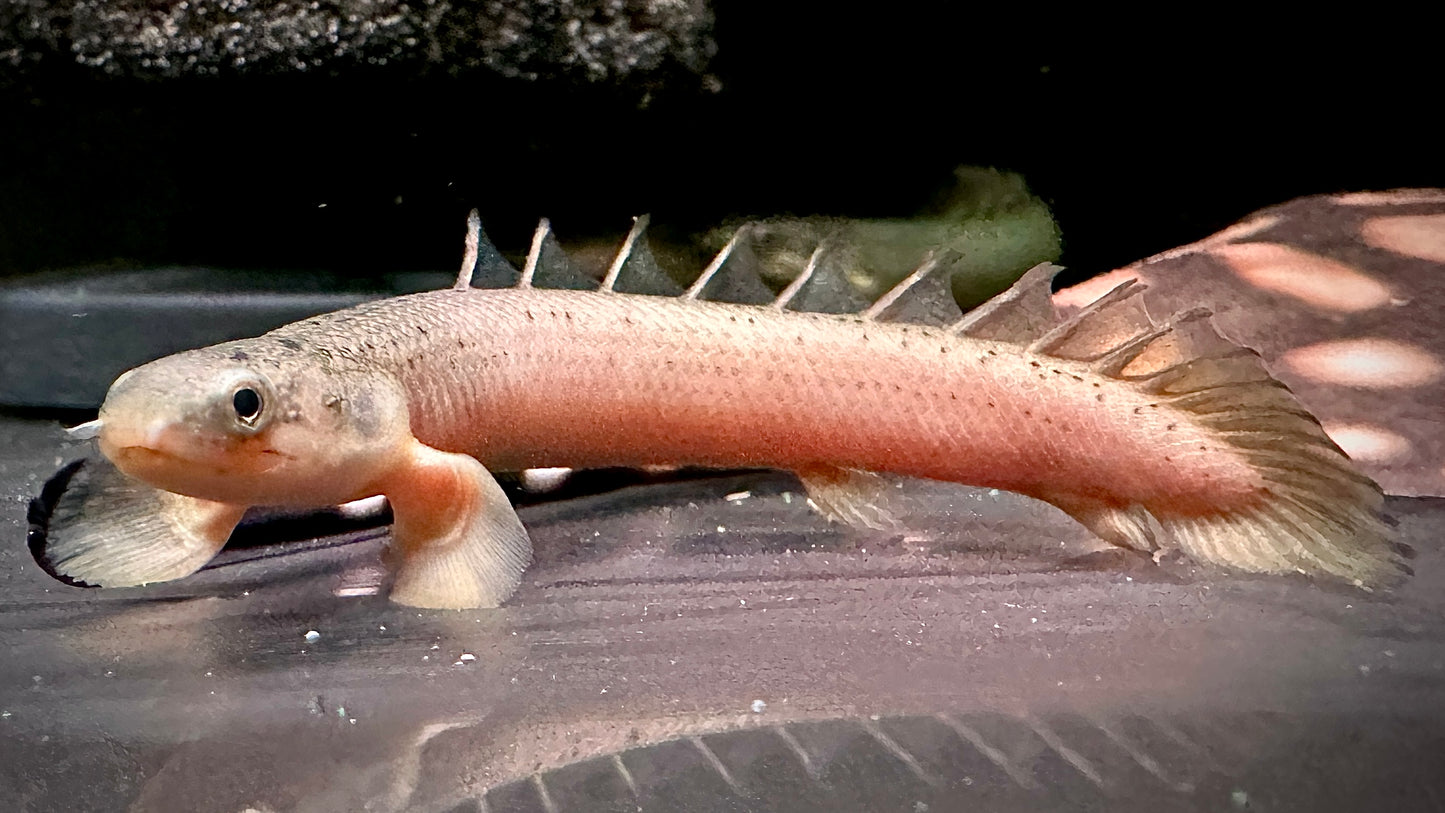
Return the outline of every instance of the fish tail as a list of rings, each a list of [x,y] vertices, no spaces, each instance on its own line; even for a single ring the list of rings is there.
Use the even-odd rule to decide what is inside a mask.
[[[1158,324],[1150,318],[1138,295],[1146,287],[1128,281],[1063,322],[1041,318],[1052,306],[1047,297],[1050,273],[1026,275],[1019,284],[1036,290],[1011,292],[1009,301],[965,318],[959,332],[1025,343],[1033,353],[1086,362],[1096,373],[1121,381],[1205,431],[1253,470],[1254,483],[1246,496],[1222,501],[1207,511],[1164,498],[1133,502],[1073,494],[1041,494],[1109,542],[1149,552],[1172,546],[1199,560],[1257,574],[1297,572],[1340,579],[1364,588],[1391,585],[1410,572],[1381,513],[1384,495],[1377,484],[1357,469],[1292,392],[1270,374],[1258,353],[1230,342],[1213,329],[1207,309],[1188,310]]]

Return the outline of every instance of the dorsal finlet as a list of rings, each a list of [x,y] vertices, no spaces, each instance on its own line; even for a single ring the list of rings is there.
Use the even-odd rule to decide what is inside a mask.
[[[1059,322],[1051,298],[1051,281],[1063,268],[1046,262],[1035,266],[1021,276],[1011,287],[968,312],[949,328],[949,332],[967,337],[1010,342],[1017,344],[1029,344],[1045,334]]]
[[[940,266],[946,258],[952,257],[957,253],[949,249],[930,251],[919,266],[907,277],[892,288],[859,315],[866,320],[874,320],[892,306],[910,289]]]
[[[718,272],[731,254],[740,240],[749,229],[749,225],[745,224],[738,229],[694,282],[679,298],[689,300],[696,300],[707,285]]]
[[[634,223],[602,281],[599,290],[606,292],[613,291],[618,278],[626,262],[632,253],[636,243],[648,226],[651,218],[647,213],[634,218]]]
[[[804,269],[778,296],[771,304],[772,309],[782,310],[795,298],[798,293],[813,276],[824,253],[830,246],[831,237],[825,239],[819,243],[812,253]]]
[[[1136,279],[1128,279],[1060,323],[1028,346],[1027,352],[1083,361],[1091,361],[1152,330],[1155,326],[1144,309],[1139,295],[1148,288]]]
[[[550,231],[550,221],[546,218],[542,218],[536,228],[524,267],[516,287],[521,288],[527,288],[531,287],[537,268],[544,242]]]

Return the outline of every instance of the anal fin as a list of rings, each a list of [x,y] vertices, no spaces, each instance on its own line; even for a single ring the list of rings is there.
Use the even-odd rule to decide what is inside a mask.
[[[831,466],[812,466],[796,472],[806,491],[812,505],[822,514],[832,520],[857,528],[879,531],[899,530],[902,524],[886,507],[886,497],[891,487],[890,480],[872,472]]]
[[[178,579],[199,570],[222,548],[247,507],[198,499],[159,490],[125,476],[103,457],[96,456],[71,463],[48,482],[41,496],[31,503],[28,546],[37,563],[51,575],[72,585],[92,587],[125,587]]]
[[[507,497],[491,474],[471,456],[439,451],[414,440],[400,457],[401,462],[377,484],[392,505],[395,520],[390,561],[396,575],[390,596],[394,602],[410,606],[441,609],[489,608],[498,606],[514,592],[531,557],[531,542]]]

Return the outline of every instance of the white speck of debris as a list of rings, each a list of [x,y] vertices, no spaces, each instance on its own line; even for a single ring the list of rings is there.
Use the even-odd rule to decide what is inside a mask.
[[[429,648],[433,651],[437,650],[440,648],[438,644],[434,644]]]
[[[753,714],[760,714],[765,711],[767,706],[766,702],[761,699],[756,699],[752,701],[750,708]]]
[[[725,496],[725,500],[731,502],[739,502],[747,499],[751,497],[751,491],[745,490],[742,491],[730,493]]]
[[[7,710],[3,711],[0,711],[0,719],[7,719],[13,716],[11,712]]]
[[[387,627],[384,625],[379,625],[379,631],[383,631],[383,632],[387,630]]]
[[[336,710],[337,716],[340,718],[345,718],[347,715],[346,710],[344,706],[338,706]]]
[[[1237,789],[1231,792],[1231,803],[1237,808],[1246,808],[1249,804],[1249,799],[1248,794],[1243,790]]]
[[[747,603],[745,599],[739,599],[739,602],[740,606],[745,607]]]
[[[1035,625],[1038,621],[1038,617],[1031,617],[1030,619],[1031,623],[1035,623]]]
[[[1394,658],[1396,653],[1391,649],[1387,649],[1383,651],[1384,656],[1387,657]]]
[[[998,489],[991,489],[989,493],[989,497],[997,497],[1000,493]]]
[[[608,689],[604,688],[600,690],[599,694],[606,694]]]
[[[459,657],[459,659],[453,664],[459,666],[475,661],[475,655],[465,652],[463,652]]]
[[[319,632],[313,629],[307,631],[303,636],[306,641],[312,643],[318,641],[321,636]]]
[[[785,491],[782,493],[782,497],[785,504],[791,504],[793,496],[790,491]]]
[[[720,525],[718,526],[717,527],[717,532],[720,533],[725,533],[727,530],[726,526]]]
[[[1371,666],[1364,664],[1358,665],[1359,674],[1367,676],[1371,673]]]
[[[1131,576],[1127,576],[1125,577],[1127,582],[1132,582],[1134,581],[1132,577]]]
[[[1351,604],[1346,604],[1344,609],[1353,609],[1353,605]]]

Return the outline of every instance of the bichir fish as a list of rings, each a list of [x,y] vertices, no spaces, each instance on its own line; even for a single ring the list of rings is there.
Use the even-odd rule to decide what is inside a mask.
[[[848,284],[829,269],[827,245],[819,246],[802,275],[776,296],[748,277],[745,226],[685,291],[660,272],[643,242],[641,217],[599,286],[552,279],[542,256],[555,244],[543,220],[520,275],[509,288],[472,288],[479,257],[499,259],[472,212],[463,267],[454,287],[374,302],[290,324],[262,336],[180,353],[135,368],[116,379],[89,431],[115,470],[96,474],[82,496],[60,506],[51,532],[31,547],[45,569],[76,584],[126,586],[175,579],[194,572],[216,554],[250,505],[327,506],[384,494],[396,517],[388,554],[395,602],[431,608],[495,607],[514,592],[531,557],[528,535],[492,473],[527,468],[674,465],[795,471],[821,511],[859,526],[887,525],[871,501],[883,473],[1011,490],[1057,505],[1108,543],[1141,551],[1180,550],[1197,560],[1258,573],[1302,572],[1368,587],[1389,584],[1404,571],[1380,515],[1382,496],[1252,351],[1221,338],[1202,309],[1154,321],[1143,306],[1142,286],[1127,281],[1067,319],[1057,316],[1050,295],[1055,266],[1034,267],[1009,289],[964,315],[948,296],[949,257],[939,253],[877,301],[847,313]]]

